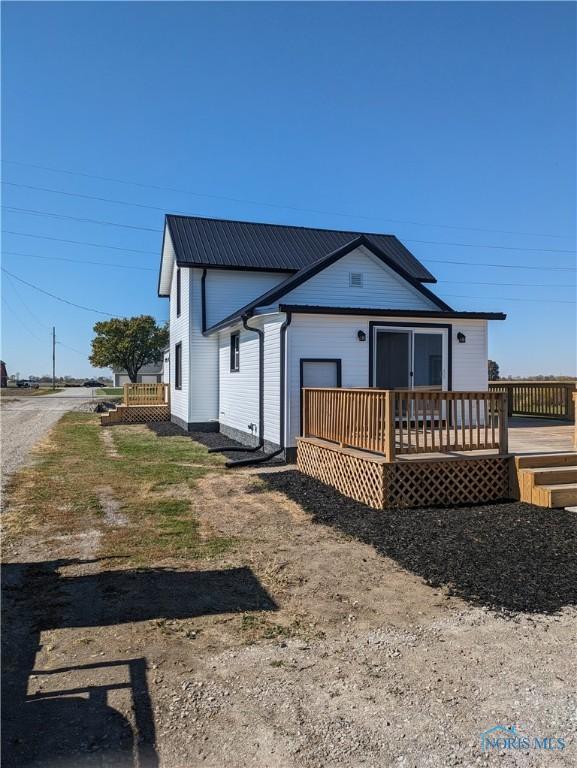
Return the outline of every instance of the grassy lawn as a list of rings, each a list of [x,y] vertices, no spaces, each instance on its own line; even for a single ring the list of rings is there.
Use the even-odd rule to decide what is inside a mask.
[[[54,393],[63,392],[62,388],[56,388],[54,389],[46,387],[40,387],[36,389],[32,388],[7,387],[0,389],[0,397],[3,398],[28,397],[40,396]]]
[[[48,523],[53,534],[79,534],[94,528],[99,534],[98,557],[119,556],[137,564],[155,562],[168,558],[209,558],[227,550],[232,542],[228,538],[201,533],[193,507],[191,490],[199,478],[223,471],[223,459],[186,437],[158,437],[145,426],[120,426],[105,431],[93,414],[69,413],[61,419],[38,454],[38,461],[31,467],[22,471],[11,485],[12,512],[10,528],[16,533],[32,533],[35,528]]]
[[[96,395],[117,396],[121,396],[123,393],[123,387],[104,387],[96,390]]]

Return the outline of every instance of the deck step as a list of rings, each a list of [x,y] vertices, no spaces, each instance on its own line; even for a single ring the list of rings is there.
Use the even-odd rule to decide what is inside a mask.
[[[551,508],[562,507],[577,505],[577,452],[566,453],[531,455],[523,455],[515,457],[516,477],[520,501]]]
[[[577,466],[577,452],[569,453],[547,454],[531,455],[520,455],[515,458],[517,468],[521,469],[530,468],[560,467],[563,466]]]
[[[533,491],[533,503],[541,506],[553,508],[577,505],[577,483],[561,483],[549,485],[536,486]]]
[[[531,474],[533,478],[533,482],[535,486],[565,483],[577,483],[577,466],[556,466],[554,467],[541,467],[526,469],[523,471]]]

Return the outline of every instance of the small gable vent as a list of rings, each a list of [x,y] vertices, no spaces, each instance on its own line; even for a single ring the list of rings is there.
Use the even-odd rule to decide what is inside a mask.
[[[350,287],[354,287],[361,288],[363,287],[363,273],[357,272],[350,272],[349,275],[349,283]]]

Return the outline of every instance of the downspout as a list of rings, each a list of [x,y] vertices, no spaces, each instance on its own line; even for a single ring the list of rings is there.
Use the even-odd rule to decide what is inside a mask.
[[[207,271],[206,267],[203,271],[201,278],[201,319],[202,333],[206,332],[206,283]]]
[[[280,415],[279,436],[280,448],[272,453],[259,457],[227,462],[225,466],[228,468],[258,464],[263,463],[281,454],[285,449],[285,396],[286,388],[285,384],[286,372],[286,364],[285,360],[286,346],[286,331],[292,320],[292,314],[287,312],[286,317],[281,326],[280,331],[280,380],[279,407]],[[259,331],[262,335],[261,339],[262,343],[262,349],[260,383],[260,404],[263,421],[263,427],[261,430],[261,441],[263,442],[262,438],[264,425],[264,333]],[[257,330],[250,327],[249,330]]]

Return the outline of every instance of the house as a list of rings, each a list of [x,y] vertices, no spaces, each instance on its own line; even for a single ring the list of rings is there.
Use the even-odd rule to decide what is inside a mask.
[[[395,236],[172,215],[166,215],[157,294],[170,299],[170,394],[171,420],[186,430],[219,431],[248,445],[263,445],[268,451],[284,450],[288,458],[294,457],[301,426],[301,387],[414,388],[485,391],[488,385],[488,320],[504,320],[505,314],[492,312],[454,311],[428,287],[437,280]]]
[[[137,378],[137,383],[161,383],[165,382],[164,373],[164,359],[168,350],[164,350],[162,359],[159,363],[144,365],[139,371]],[[126,370],[120,369],[113,369],[113,387],[121,387],[126,383],[130,383],[130,378]]]

